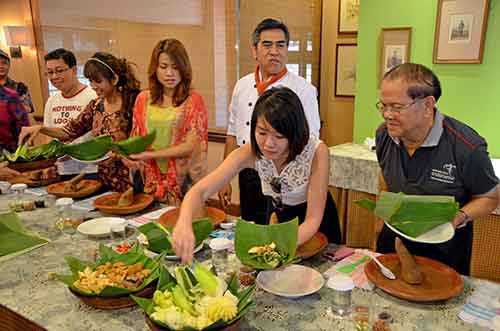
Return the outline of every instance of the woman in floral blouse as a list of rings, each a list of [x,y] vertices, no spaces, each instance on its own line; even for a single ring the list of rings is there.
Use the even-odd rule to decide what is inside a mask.
[[[142,153],[130,156],[130,160],[124,162],[133,168],[144,168],[145,182],[145,192],[154,192],[157,199],[172,204],[178,205],[189,188],[205,175],[207,166],[208,122],[208,116],[202,97],[191,88],[192,74],[190,61],[186,51],[181,42],[175,39],[166,39],[159,42],[153,50],[148,72],[149,80],[149,89],[140,93],[137,98],[133,115],[133,121],[132,136],[143,136],[154,130],[156,131],[156,138],[150,149]]]
[[[140,91],[140,84],[135,76],[130,63],[123,59],[119,59],[109,53],[97,52],[86,63],[84,69],[84,76],[90,80],[91,86],[97,94],[98,98],[90,102],[77,118],[71,121],[65,126],[61,128],[50,128],[39,125],[23,128],[20,137],[20,142],[29,136],[31,141],[39,132],[64,141],[71,141],[90,131],[95,138],[102,135],[110,135],[114,141],[120,141],[128,138],[132,125],[132,113],[135,100]],[[119,157],[111,157],[99,163],[98,176],[109,189],[116,191],[124,191],[131,186],[128,167],[124,165]]]

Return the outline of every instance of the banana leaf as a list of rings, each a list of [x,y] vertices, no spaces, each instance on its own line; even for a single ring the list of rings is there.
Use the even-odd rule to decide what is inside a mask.
[[[80,143],[74,144],[65,144],[61,149],[63,154],[67,154],[75,159],[83,161],[91,161],[96,160],[103,157],[110,149],[113,142],[112,137],[108,135],[104,135],[92,139],[88,141]]]
[[[277,266],[283,266],[292,263],[296,261],[295,254],[297,246],[298,234],[298,217],[290,221],[278,224],[264,225],[255,224],[241,220],[237,222],[235,234],[235,249],[238,259],[244,264],[252,267],[256,269],[273,269],[274,267],[266,263],[256,260],[252,255],[248,253],[249,249],[258,246],[266,245],[273,242],[277,245],[277,250],[283,258]]]
[[[144,255],[144,250],[142,246],[137,243],[126,253],[122,254],[116,252],[111,248],[100,243],[99,250],[99,258],[95,263],[81,260],[70,256],[64,257],[71,271],[70,275],[55,274],[55,277],[76,292],[87,296],[114,297],[128,295],[140,291],[150,284],[159,277],[160,271],[160,262],[163,257],[163,253],[152,259]],[[151,274],[147,277],[139,287],[133,290],[109,286],[105,287],[99,294],[93,293],[89,293],[78,288],[73,285],[75,281],[79,278],[78,272],[83,271],[87,266],[94,270],[97,266],[102,265],[108,262],[114,263],[120,261],[127,265],[131,265],[138,262],[142,263],[143,267],[151,270]]]
[[[26,230],[22,224],[21,220],[17,214],[13,212],[0,215],[0,262],[46,244],[50,241],[41,237],[36,233]]]
[[[137,229],[147,237],[148,243],[145,247],[150,250],[157,253],[164,252],[168,255],[175,255],[171,243],[170,234],[168,234],[155,222],[150,222],[139,227]],[[203,218],[193,221],[193,230],[195,237],[195,247],[201,244],[209,235],[213,230],[213,224],[211,218]]]
[[[140,153],[146,150],[147,147],[151,145],[154,141],[156,137],[156,132],[154,129],[152,132],[144,136],[139,136],[131,137],[125,140],[112,144],[111,149],[117,153],[127,156],[134,154]]]
[[[62,154],[61,147],[62,149],[63,144],[57,140],[53,140],[46,144],[39,145],[31,147],[24,145],[19,146],[13,154],[4,149],[2,153],[3,158],[8,160],[10,163],[29,162],[45,159],[48,159],[61,156]]]
[[[204,331],[213,330],[219,330],[233,323],[244,316],[255,304],[252,299],[252,294],[255,288],[255,284],[240,291],[238,283],[237,275],[233,273],[228,283],[227,289],[235,296],[238,298],[238,313],[234,318],[227,322],[219,320],[203,329]],[[131,297],[135,300],[139,307],[143,309],[147,316],[155,323],[167,330],[171,330],[166,324],[151,318],[151,315],[154,311],[155,304],[151,298],[137,297],[131,294]],[[160,276],[157,285],[157,290],[164,291],[167,289],[171,289],[177,285],[176,279],[162,265],[160,272]],[[176,331],[192,331],[197,330],[192,328],[184,328]],[[193,276],[192,281],[194,286],[198,283],[197,279]],[[194,274],[188,269],[189,274],[192,275]]]
[[[459,205],[455,200],[453,196],[423,195],[407,195],[403,193],[382,192],[377,200],[375,208],[372,210],[374,202],[369,200],[363,199],[355,201],[355,203],[366,209],[373,211],[375,215],[383,219],[401,232],[411,237],[415,238],[425,233],[442,224],[452,221],[459,209]]]

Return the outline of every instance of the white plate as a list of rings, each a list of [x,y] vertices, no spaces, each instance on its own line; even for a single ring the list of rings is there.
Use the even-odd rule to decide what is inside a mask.
[[[454,235],[455,231],[453,225],[449,222],[443,224],[438,226],[427,232],[415,238],[407,235],[401,232],[387,222],[385,223],[390,229],[406,239],[416,242],[434,244],[442,243],[447,241],[451,239]]]
[[[96,237],[104,237],[109,236],[110,232],[111,225],[116,224],[126,224],[126,220],[124,218],[114,217],[103,217],[99,218],[96,218],[82,223],[77,227],[77,231],[85,235]]]
[[[102,157],[98,159],[94,160],[80,160],[69,155],[71,159],[72,159],[79,162],[90,164],[92,164],[100,162],[109,158],[109,155],[107,154]]]
[[[236,220],[233,220],[229,221],[225,221],[221,223],[219,225],[222,229],[229,230],[233,229],[236,225],[237,221]]]
[[[321,289],[325,282],[325,281],[321,274],[314,269],[300,265],[293,264],[283,268],[274,270],[262,271],[258,274],[256,281],[259,286],[266,291],[273,294],[289,298],[296,298],[312,294]]]
[[[147,237],[143,234],[142,233],[138,235],[137,240],[137,241],[143,245],[147,245]],[[160,255],[159,254],[150,250],[144,247],[145,253],[147,256],[152,258],[158,255]],[[163,257],[168,260],[178,260],[181,258],[176,255],[167,255]],[[202,243],[196,247],[194,251],[194,253],[196,253],[200,251],[203,247],[203,243]]]

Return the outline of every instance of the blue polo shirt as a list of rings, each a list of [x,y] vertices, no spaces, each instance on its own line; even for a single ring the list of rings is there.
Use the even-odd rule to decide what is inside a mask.
[[[376,131],[376,149],[378,161],[388,188],[389,192],[401,192],[414,195],[445,195],[454,196],[456,201],[463,207],[473,196],[487,193],[495,189],[498,181],[487,151],[487,143],[475,130],[455,119],[444,115],[436,109],[433,127],[423,144],[410,156],[403,144],[399,139],[390,136],[384,123]],[[449,265],[463,274],[469,274],[470,255],[472,247],[472,224],[470,223],[464,227],[456,230],[455,235],[449,242],[437,245],[421,244],[404,240],[405,244],[412,254],[425,256],[439,260]],[[394,251],[394,239],[397,235],[384,225],[377,244],[377,250],[385,253]]]

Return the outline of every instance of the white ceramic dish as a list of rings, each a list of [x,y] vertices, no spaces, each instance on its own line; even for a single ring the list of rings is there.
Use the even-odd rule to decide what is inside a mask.
[[[110,231],[111,225],[118,224],[122,224],[126,225],[126,220],[122,218],[116,217],[99,217],[101,218],[96,218],[82,223],[77,227],[77,231],[85,235],[96,237],[105,237],[110,235]]]
[[[401,232],[386,222],[385,223],[390,229],[406,239],[416,242],[434,244],[442,243],[447,241],[451,239],[454,235],[455,231],[453,225],[449,222],[443,224],[438,226],[431,230],[415,238],[409,236]]]
[[[143,245],[147,245],[147,237],[143,234],[142,233],[138,235],[137,240],[137,241]],[[158,253],[152,251],[147,249],[148,248],[144,248],[145,253],[147,256],[152,258],[158,255]],[[179,259],[181,258],[176,255],[166,255],[164,258],[168,260],[181,260]],[[202,243],[196,247],[194,251],[194,253],[196,253],[200,251],[203,247],[203,243]]]
[[[312,294],[321,289],[325,282],[325,280],[319,272],[309,267],[295,264],[292,264],[286,267],[274,270],[261,271],[257,276],[256,283],[264,290],[272,294],[289,298],[296,298]]]
[[[98,159],[94,160],[80,160],[71,156],[69,157],[72,159],[76,161],[84,163],[91,164],[97,163],[105,160],[109,158],[109,156],[107,153],[106,155]]]
[[[226,221],[222,222],[219,226],[223,229],[228,230],[232,230],[236,225],[237,221],[235,220],[229,220],[231,221]]]

